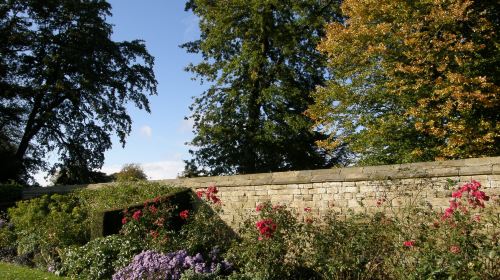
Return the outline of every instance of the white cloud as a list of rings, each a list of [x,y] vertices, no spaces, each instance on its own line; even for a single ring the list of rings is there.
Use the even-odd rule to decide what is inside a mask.
[[[150,180],[171,179],[176,178],[184,169],[184,162],[180,160],[172,160],[168,161],[163,161],[140,164]]]
[[[165,160],[167,161],[149,162],[140,164],[140,165],[146,174],[149,180],[172,179],[176,178],[184,169],[184,164],[182,160]],[[110,174],[118,172],[122,169],[122,166],[116,165],[103,166],[101,171],[107,173],[105,174]]]
[[[151,138],[152,134],[152,128],[149,126],[147,125],[145,125],[141,127],[140,130],[141,135],[142,135],[148,138]]]
[[[105,173],[109,175],[110,174],[119,172],[122,168],[123,166],[118,165],[114,165],[106,166],[106,165],[102,167],[100,171]]]
[[[33,176],[36,182],[42,186],[43,187],[50,185],[51,183],[49,180],[49,178],[45,178],[49,175],[47,174],[49,173],[40,171]]]

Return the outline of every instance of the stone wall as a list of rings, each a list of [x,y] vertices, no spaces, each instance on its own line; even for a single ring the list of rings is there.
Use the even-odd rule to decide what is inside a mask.
[[[476,158],[461,160],[419,163],[360,167],[337,168],[318,170],[298,171],[242,175],[162,180],[166,183],[185,186],[198,190],[213,185],[218,187],[224,210],[223,220],[231,224],[237,223],[240,217],[252,212],[259,203],[270,200],[273,204],[279,204],[300,210],[309,206],[315,214],[323,215],[330,211],[338,212],[342,214],[379,211],[385,207],[398,207],[414,203],[423,203],[437,210],[442,210],[448,206],[452,190],[456,184],[460,185],[473,179],[481,182],[484,191],[489,195],[497,198],[500,193],[500,157]]]
[[[323,215],[329,211],[339,212],[343,215],[351,212],[373,212],[381,209],[423,202],[434,209],[441,210],[448,206],[453,186],[450,182],[456,182],[460,185],[473,179],[481,182],[484,192],[496,199],[500,194],[500,157],[490,157],[488,158],[475,158],[460,160],[376,166],[339,168],[316,170],[282,172],[229,176],[223,176],[162,180],[163,183],[189,187],[196,191],[214,185],[219,189],[219,195],[223,203],[223,219],[230,224],[236,224],[241,217],[253,212],[257,204],[266,201],[283,205],[300,210],[310,206],[315,214]],[[33,192],[25,191],[25,197],[36,196],[41,190]],[[60,187],[61,191],[71,191],[79,186]],[[104,185],[90,185],[85,187],[98,188]]]

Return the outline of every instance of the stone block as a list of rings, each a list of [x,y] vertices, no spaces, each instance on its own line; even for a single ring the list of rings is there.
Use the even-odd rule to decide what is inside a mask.
[[[487,175],[492,174],[492,165],[478,165],[476,166],[466,166],[460,167],[459,171],[459,175],[462,176],[466,176],[483,175]]]
[[[302,194],[300,195],[292,195],[294,196],[294,200],[303,201],[313,201],[313,195],[309,194],[302,195]]]
[[[338,193],[339,191],[339,187],[328,187],[327,189],[326,187],[326,192],[329,193]]]
[[[492,174],[499,175],[500,173],[500,164],[493,164],[492,167]]]
[[[372,185],[362,185],[360,186],[359,187],[359,191],[360,193],[364,193],[373,192],[377,190],[377,187]]]
[[[339,182],[343,181],[343,180],[340,175],[340,168],[331,168],[333,169],[313,170],[311,173],[311,182],[330,182],[334,181]]]
[[[275,195],[271,196],[271,201],[287,202],[291,202],[293,200],[294,196],[295,195]]]
[[[301,184],[300,183],[299,188],[304,189],[312,189],[313,187],[313,185],[311,184]]]
[[[255,196],[269,195],[268,194],[268,190],[256,190],[255,192]]]
[[[357,193],[358,191],[358,187],[354,187],[356,186],[352,187],[346,187],[344,188],[344,192],[349,193]]]
[[[359,207],[361,206],[358,201],[359,200],[354,199],[350,199],[348,200],[347,201],[347,207],[352,208]]]
[[[261,191],[264,190],[266,191],[270,189],[270,185],[262,185],[260,186],[256,186],[253,188],[257,191]]]

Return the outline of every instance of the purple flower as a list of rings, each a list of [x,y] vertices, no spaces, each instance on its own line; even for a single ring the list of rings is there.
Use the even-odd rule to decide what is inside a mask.
[[[185,270],[192,269],[197,273],[213,273],[219,266],[224,271],[231,268],[231,265],[224,261],[218,265],[215,261],[207,264],[200,253],[190,257],[185,250],[180,250],[166,254],[162,254],[152,251],[145,251],[135,256],[130,264],[123,268],[113,275],[113,280],[138,279],[180,279],[182,274]]]

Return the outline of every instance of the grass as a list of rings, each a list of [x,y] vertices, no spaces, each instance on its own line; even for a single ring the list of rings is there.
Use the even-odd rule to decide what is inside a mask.
[[[59,280],[66,279],[68,278],[59,277],[51,273],[39,270],[12,264],[2,263],[0,261],[0,279],[11,280],[37,280],[41,279],[48,280]]]

